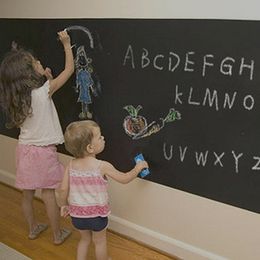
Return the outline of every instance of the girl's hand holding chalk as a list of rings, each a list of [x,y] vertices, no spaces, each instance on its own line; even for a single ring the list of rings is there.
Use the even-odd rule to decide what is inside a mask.
[[[61,41],[63,45],[65,50],[67,49],[65,48],[69,48],[70,50],[71,46],[71,42],[70,37],[67,32],[68,31],[65,30],[61,31],[57,33],[60,41]]]

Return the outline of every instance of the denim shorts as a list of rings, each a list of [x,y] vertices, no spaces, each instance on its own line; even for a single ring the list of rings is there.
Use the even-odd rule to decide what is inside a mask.
[[[108,224],[108,217],[102,217],[86,218],[81,218],[73,217],[71,216],[72,223],[75,228],[81,230],[89,230],[98,232],[106,228]]]

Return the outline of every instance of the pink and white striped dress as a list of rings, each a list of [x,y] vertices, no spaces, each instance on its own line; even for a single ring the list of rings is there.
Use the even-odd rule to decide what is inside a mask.
[[[68,199],[70,216],[80,218],[91,218],[100,216],[105,217],[109,215],[110,211],[108,199],[108,194],[107,190],[108,184],[107,180],[101,175],[100,170],[101,160],[97,160],[97,165],[94,169],[81,171],[73,169],[71,166],[69,170],[70,182],[69,195]]]

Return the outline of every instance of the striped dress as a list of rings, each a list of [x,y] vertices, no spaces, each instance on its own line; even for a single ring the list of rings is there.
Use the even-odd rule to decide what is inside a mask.
[[[110,214],[110,210],[108,200],[108,194],[107,190],[108,184],[107,180],[101,175],[100,170],[101,160],[97,160],[97,165],[94,169],[81,171],[73,169],[71,166],[69,170],[70,182],[70,188],[68,200],[69,204],[69,210],[70,216],[80,218],[92,218],[100,216],[105,217]]]

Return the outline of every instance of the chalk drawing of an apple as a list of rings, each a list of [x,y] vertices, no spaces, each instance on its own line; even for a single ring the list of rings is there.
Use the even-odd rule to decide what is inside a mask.
[[[145,118],[142,116],[137,114],[142,108],[142,106],[138,105],[135,109],[135,107],[131,105],[128,105],[123,108],[128,111],[129,115],[125,117],[123,125],[126,132],[129,136],[133,137],[144,132],[147,128],[147,122]]]

